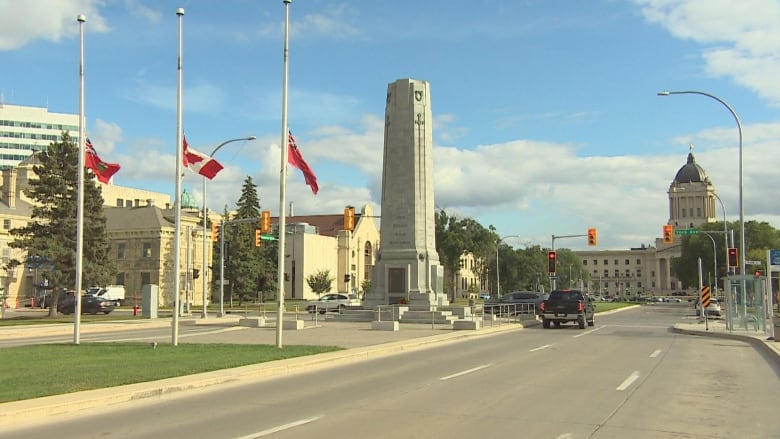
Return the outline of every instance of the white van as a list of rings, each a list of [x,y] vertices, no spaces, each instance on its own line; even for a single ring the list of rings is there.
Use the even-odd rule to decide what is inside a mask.
[[[125,300],[125,287],[122,285],[109,285],[105,287],[91,287],[87,289],[87,294],[95,295],[99,297],[116,302],[117,306],[121,305]]]

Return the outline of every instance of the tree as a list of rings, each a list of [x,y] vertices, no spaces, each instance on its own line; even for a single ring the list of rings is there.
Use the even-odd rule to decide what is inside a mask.
[[[322,294],[331,290],[333,281],[336,280],[331,275],[329,270],[318,270],[317,272],[313,273],[306,277],[306,281],[310,288],[319,296]]]
[[[38,154],[39,165],[32,167],[38,178],[29,180],[29,187],[23,192],[35,202],[30,221],[27,225],[9,230],[14,239],[8,246],[25,250],[29,258],[37,257],[38,261],[44,260],[42,275],[54,292],[75,286],[78,173],[78,148],[67,133],[63,131],[60,142],[52,142],[47,150]],[[82,283],[88,285],[107,285],[117,273],[112,259],[108,257],[110,248],[106,230],[106,220],[103,209],[102,189],[94,182],[95,176],[88,171],[85,175],[83,213]],[[58,294],[52,294],[52,304],[49,309],[49,317],[57,316]]]
[[[276,257],[278,253],[277,241],[263,241],[260,247],[255,247],[255,230],[259,227],[260,207],[260,200],[257,193],[256,186],[253,182],[251,176],[247,176],[242,187],[242,191],[238,201],[236,214],[230,220],[242,220],[257,219],[257,221],[251,221],[234,224],[227,227],[225,233],[227,243],[226,256],[229,260],[231,289],[231,293],[238,294],[239,300],[249,297],[255,297],[261,291],[267,291],[273,289],[276,285]]]
[[[700,226],[701,233],[697,235],[686,235],[682,240],[681,257],[672,260],[672,272],[683,283],[684,287],[698,286],[698,258],[702,259],[703,278],[705,283],[718,283],[722,289],[720,280],[727,274],[727,266],[725,244],[723,237],[724,225],[719,223],[711,223]],[[747,251],[746,260],[764,260],[767,249],[780,248],[780,232],[769,224],[765,222],[747,221],[745,225],[746,245]],[[727,229],[735,231],[739,230],[739,222],[727,223]],[[714,266],[713,255],[713,241],[714,239],[717,264],[717,273],[713,275]],[[740,248],[738,233],[734,233],[737,242],[733,246]],[[703,232],[711,232],[712,240]],[[751,273],[748,266],[747,274]]]
[[[460,219],[454,216],[450,217],[443,209],[435,213],[436,249],[445,272],[445,289],[453,292],[451,299],[454,300],[454,285],[459,268],[461,255],[467,252],[471,253],[479,260],[484,262],[475,266],[475,274],[482,279],[486,279],[490,266],[484,263],[488,258],[490,254],[495,255],[495,246],[499,239],[492,225],[487,229],[475,220],[470,218]]]

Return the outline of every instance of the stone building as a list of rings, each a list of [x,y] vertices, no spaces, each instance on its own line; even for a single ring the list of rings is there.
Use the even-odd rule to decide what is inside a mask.
[[[656,238],[654,245],[642,246],[625,250],[586,250],[573,252],[581,258],[584,266],[590,276],[589,288],[593,293],[598,292],[603,295],[617,297],[632,297],[636,295],[668,295],[684,287],[671,273],[671,260],[681,256],[680,237],[675,237],[674,243],[664,243],[662,238]],[[713,185],[702,167],[695,162],[692,145],[686,163],[679,169],[671,183],[668,191],[669,209],[668,223],[678,230],[695,228],[703,224],[717,221],[716,201],[717,195]],[[663,227],[659,223],[659,231]]]

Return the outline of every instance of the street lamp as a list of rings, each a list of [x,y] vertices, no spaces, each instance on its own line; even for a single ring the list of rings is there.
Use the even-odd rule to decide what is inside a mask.
[[[206,188],[207,178],[203,175],[203,224],[202,247],[202,262],[203,266],[201,275],[202,279],[202,313],[201,318],[207,318],[206,289],[207,284],[206,277],[207,234],[207,216],[206,193]],[[220,144],[211,152],[210,157],[213,157],[218,150],[227,144],[239,141],[248,141],[255,140],[257,136],[247,136],[249,137],[231,139],[223,142]],[[220,278],[220,282],[224,282],[224,279]]]
[[[742,128],[740,120],[737,114],[729,104],[720,98],[711,94],[699,91],[663,91],[656,93],[660,96],[666,96],[678,94],[696,94],[705,96],[713,99],[719,102],[727,108],[734,118],[737,124],[739,139],[739,192],[740,244],[740,274],[745,276],[745,262],[746,258],[745,249],[745,236],[744,215],[743,192],[743,175]]]

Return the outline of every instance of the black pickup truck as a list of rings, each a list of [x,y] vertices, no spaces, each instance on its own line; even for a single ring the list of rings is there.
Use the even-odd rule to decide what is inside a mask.
[[[558,328],[562,323],[571,322],[577,322],[580,329],[584,329],[586,324],[589,326],[594,326],[595,305],[590,297],[578,290],[556,290],[551,292],[548,298],[540,304],[543,328],[550,328],[552,322]]]

